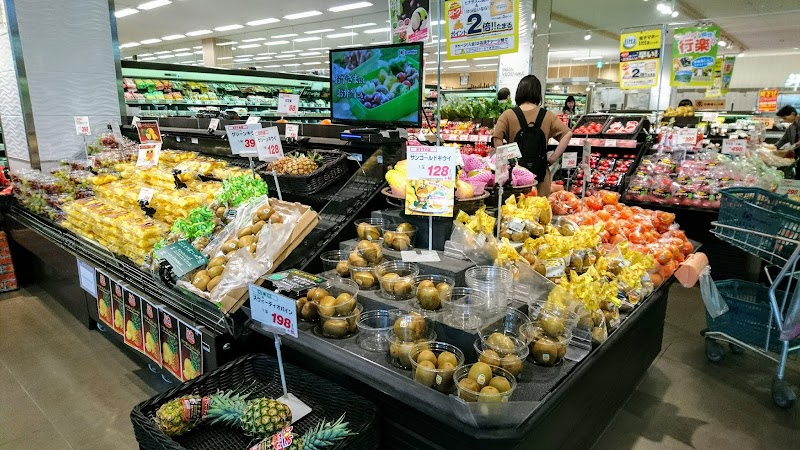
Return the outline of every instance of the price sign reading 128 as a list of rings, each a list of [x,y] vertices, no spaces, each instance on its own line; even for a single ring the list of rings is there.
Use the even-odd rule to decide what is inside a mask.
[[[277,127],[270,127],[254,131],[256,141],[259,160],[264,161],[274,161],[283,157],[284,154],[280,138],[279,132]]]
[[[451,180],[455,178],[455,169],[458,159],[458,149],[454,147],[411,146],[407,147],[408,161],[408,179],[413,180]]]

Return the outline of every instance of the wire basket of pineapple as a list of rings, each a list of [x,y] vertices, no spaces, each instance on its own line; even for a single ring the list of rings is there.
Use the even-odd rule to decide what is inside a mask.
[[[294,194],[313,194],[325,189],[347,173],[347,163],[345,153],[333,150],[312,150],[310,151],[297,151],[286,153],[284,157],[264,166],[259,171],[261,175],[269,185],[270,189],[275,189],[272,173],[273,167],[278,177],[282,191]]]
[[[334,449],[372,449],[378,447],[377,408],[372,402],[332,382],[284,362],[287,385],[291,392],[312,408],[312,412],[292,425],[290,409],[277,400],[282,394],[277,359],[263,354],[249,354],[135,406],[131,413],[134,433],[141,449],[239,449],[246,450],[290,425],[298,445],[289,448],[293,450]]]

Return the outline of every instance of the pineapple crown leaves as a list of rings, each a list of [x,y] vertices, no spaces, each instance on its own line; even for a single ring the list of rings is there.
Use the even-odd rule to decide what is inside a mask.
[[[212,396],[211,406],[208,411],[207,415],[214,418],[211,422],[213,424],[222,423],[227,425],[234,426],[238,424],[241,416],[241,412],[245,409],[248,398],[252,392],[246,391],[240,392],[230,391],[220,392]]]
[[[336,422],[329,422],[321,421],[314,427],[307,432],[302,436],[303,450],[311,450],[332,445],[336,442],[341,440],[348,436],[354,435],[349,428],[349,423],[344,421],[344,414]]]

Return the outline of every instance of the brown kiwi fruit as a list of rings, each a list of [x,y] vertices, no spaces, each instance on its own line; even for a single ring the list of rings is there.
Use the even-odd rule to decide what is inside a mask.
[[[492,377],[492,371],[491,366],[485,363],[479,361],[472,365],[468,373],[468,378],[475,380],[479,386],[483,387],[488,385]]]
[[[547,337],[540,339],[534,344],[533,355],[534,360],[537,364],[549,366],[555,365],[560,360],[558,356],[559,352],[558,343]]]
[[[486,340],[486,343],[499,354],[504,355],[511,353],[515,350],[515,345],[513,340],[508,336],[499,332],[495,332],[490,334]]]
[[[246,248],[250,245],[254,243],[255,243],[255,238],[252,234],[248,234],[243,236],[239,238],[238,243],[239,248]]]
[[[255,254],[257,250],[257,245],[258,244],[254,243],[247,246],[247,250],[252,254],[255,255]]]
[[[474,380],[470,378],[463,378],[458,382],[459,390],[459,397],[468,402],[477,402],[477,392],[479,392],[481,388],[479,384]]]
[[[256,213],[256,217],[261,221],[268,221],[271,217],[273,215],[274,211],[269,205],[264,205],[260,207],[259,207]]]
[[[215,216],[218,218],[222,218],[226,215],[227,209],[227,208],[221,206],[217,208],[215,212]]]
[[[501,362],[501,358],[499,354],[495,351],[490,349],[484,349],[479,356],[479,361],[494,366],[500,366]]]
[[[374,287],[376,283],[375,276],[370,272],[363,271],[359,271],[352,274],[352,279],[357,283],[360,288],[365,289],[370,289]]]
[[[453,353],[448,351],[444,351],[438,355],[437,360],[437,367],[440,369],[444,369],[444,363],[450,363],[453,367],[457,366],[458,362],[456,355]]]
[[[336,299],[329,294],[318,301],[318,310],[319,314],[325,316],[330,317],[334,315],[336,310]]]
[[[396,227],[396,231],[404,234],[413,232],[414,230],[414,226],[408,223],[401,223]]]
[[[420,351],[415,360],[419,363],[423,361],[428,361],[435,365],[437,362],[437,357],[430,349],[427,349]]]
[[[508,391],[511,389],[511,385],[507,378],[503,376],[494,376],[490,381],[489,385],[495,388],[498,392],[503,393]]]
[[[348,293],[340,293],[336,298],[336,302],[335,311],[336,315],[341,316],[347,316],[351,314],[354,310],[356,306],[356,302],[354,298]]]
[[[411,240],[409,236],[405,234],[397,234],[392,241],[391,247],[398,251],[403,251],[408,250],[411,246]]]
[[[238,249],[238,241],[235,239],[229,239],[222,245],[221,250],[223,253],[227,254],[233,252]]]
[[[511,354],[501,358],[500,367],[506,370],[510,373],[515,376],[519,376],[522,372],[523,368],[523,362],[521,358],[515,354]]]
[[[206,288],[209,292],[213,291],[216,286],[218,285],[222,278],[221,274],[220,276],[215,277],[210,280],[207,285]]]
[[[224,265],[226,261],[225,258],[220,256],[221,257],[216,257],[211,259],[208,264],[208,267],[211,268],[218,266]]]
[[[347,261],[339,261],[336,266],[336,270],[337,274],[341,277],[349,277],[350,274],[348,265]]]
[[[324,322],[322,327],[323,333],[327,336],[335,338],[339,338],[343,337],[347,335],[349,331],[349,327],[346,320],[342,319],[329,319]]]
[[[420,289],[427,287],[435,287],[434,283],[430,280],[424,279],[426,280],[422,280],[418,283],[417,288]]]
[[[413,291],[413,287],[411,283],[404,279],[403,280],[397,281],[393,283],[393,293],[399,298],[404,299],[410,297]]]
[[[487,385],[481,389],[480,393],[478,396],[478,402],[491,403],[498,402],[502,402],[502,396],[499,391],[495,387]]]
[[[432,311],[439,309],[441,305],[441,301],[439,295],[439,291],[434,287],[426,287],[417,290],[417,299],[421,307],[424,309]]]
[[[545,316],[540,321],[540,326],[548,336],[555,338],[563,334],[565,330],[565,327],[563,322],[560,318],[545,314]]]
[[[393,272],[389,272],[382,275],[380,280],[381,284],[381,288],[388,293],[392,293],[395,281],[399,278],[398,274]]]
[[[266,222],[262,220],[257,221],[252,227],[253,233],[254,235],[258,235],[266,224]]]
[[[311,321],[318,319],[318,304],[309,301],[304,304],[301,310],[301,316],[304,320]]]
[[[349,255],[348,260],[349,265],[355,267],[366,267],[368,264],[367,260],[354,251]]]
[[[398,318],[393,325],[394,332],[398,339],[402,341],[414,341],[421,338],[423,333],[425,330],[425,319],[420,315],[416,313],[410,313]]]
[[[319,302],[323,297],[329,296],[329,292],[323,288],[316,287],[309,289],[307,294],[308,300]]]
[[[390,247],[392,247],[392,243],[396,236],[396,232],[390,231],[385,231],[383,235],[383,239],[385,244]]]
[[[211,279],[209,272],[205,270],[200,270],[202,271],[197,272],[193,278],[192,283],[193,286],[202,291],[206,290],[207,286]]]
[[[213,278],[220,275],[224,272],[224,265],[216,265],[218,266],[210,267],[208,270],[208,277]]]
[[[416,383],[422,384],[428,387],[432,387],[434,384],[436,376],[436,368],[434,365],[434,363],[428,360],[422,360],[418,365],[415,371],[414,379]]]
[[[296,309],[297,311],[301,311],[303,306],[308,302],[308,298],[306,297],[300,297],[300,298],[296,300]]]
[[[238,238],[242,238],[243,236],[252,235],[253,233],[253,227],[251,226],[246,226],[238,231],[237,236]]]
[[[280,224],[284,223],[284,219],[282,215],[278,214],[274,214],[269,218],[269,222],[273,224]]]

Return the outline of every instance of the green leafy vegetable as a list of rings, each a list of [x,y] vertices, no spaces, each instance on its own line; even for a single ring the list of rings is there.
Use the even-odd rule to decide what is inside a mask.
[[[214,213],[207,207],[199,207],[192,210],[186,219],[179,219],[174,222],[170,231],[174,233],[182,234],[187,240],[192,241],[197,238],[211,235],[215,227],[214,218]]]
[[[232,207],[236,207],[245,202],[251,198],[268,194],[268,185],[260,178],[254,178],[249,175],[236,176],[231,177],[223,181],[223,186],[221,190],[214,199],[222,204],[226,204]]]

